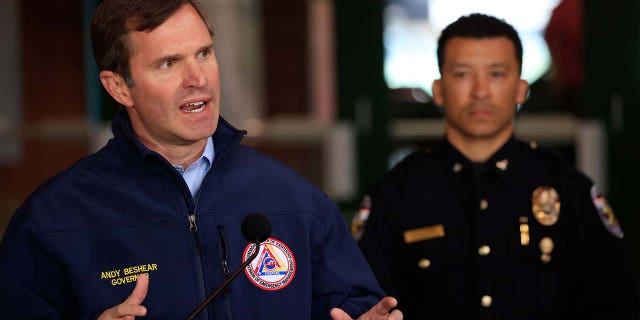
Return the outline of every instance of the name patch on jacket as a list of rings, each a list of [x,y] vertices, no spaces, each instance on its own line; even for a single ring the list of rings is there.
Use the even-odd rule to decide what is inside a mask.
[[[154,263],[150,263],[148,264],[144,264],[126,267],[121,269],[110,270],[102,271],[100,275],[100,279],[109,281],[112,286],[116,286],[133,282],[137,282],[138,274],[147,273],[158,270],[158,265]]]
[[[274,238],[269,238],[260,244],[259,253],[255,259],[245,268],[245,273],[250,281],[259,288],[270,291],[283,289],[293,280],[296,269],[296,264],[294,256],[292,252],[286,244]],[[255,248],[255,244],[249,244],[245,249],[243,255],[243,263],[253,254]]]
[[[411,243],[443,237],[445,236],[444,226],[442,224],[433,225],[421,228],[408,230],[404,232],[404,239],[405,243]]]

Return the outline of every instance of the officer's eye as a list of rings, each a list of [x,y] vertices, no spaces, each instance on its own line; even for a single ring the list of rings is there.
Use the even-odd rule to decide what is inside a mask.
[[[452,73],[452,74],[454,78],[463,78],[468,76],[469,74],[468,72],[464,71],[456,71]]]
[[[491,76],[495,78],[501,78],[506,76],[506,72],[500,71],[493,71],[492,73],[491,71]]]

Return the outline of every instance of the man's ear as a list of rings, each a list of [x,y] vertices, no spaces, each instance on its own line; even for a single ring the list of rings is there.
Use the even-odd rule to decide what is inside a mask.
[[[525,103],[528,98],[529,92],[529,86],[527,81],[521,79],[518,84],[516,102],[519,106]]]
[[[442,92],[441,81],[440,79],[435,79],[432,85],[433,102],[438,106],[443,106]]]
[[[115,100],[121,104],[126,107],[133,107],[133,102],[130,89],[127,84],[124,78],[118,73],[111,71],[100,71],[100,80],[102,84],[105,89]]]

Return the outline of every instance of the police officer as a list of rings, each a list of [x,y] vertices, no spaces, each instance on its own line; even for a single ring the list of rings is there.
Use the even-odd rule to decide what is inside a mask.
[[[514,117],[517,105],[525,102],[529,84],[520,78],[522,60],[522,45],[514,28],[502,20],[482,14],[472,14],[460,18],[443,30],[439,39],[437,52],[441,77],[433,83],[434,101],[445,109],[446,139],[430,149],[414,153],[398,164],[370,193],[371,209],[363,208],[356,219],[369,217],[359,244],[383,288],[389,294],[398,298],[400,307],[408,319],[573,319],[598,317],[602,319],[637,318],[637,298],[624,248],[623,232],[609,205],[589,179],[534,143],[524,143],[514,138]]]

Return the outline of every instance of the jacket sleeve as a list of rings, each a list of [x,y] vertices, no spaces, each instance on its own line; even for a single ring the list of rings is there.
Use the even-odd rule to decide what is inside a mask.
[[[580,182],[573,184],[579,186],[575,201],[577,215],[574,223],[575,235],[571,240],[572,263],[570,272],[571,282],[571,289],[569,295],[573,298],[568,315],[571,318],[631,319],[639,319],[639,310],[637,284],[628,244],[622,234],[617,232],[614,225],[610,225],[601,218],[602,207],[598,208],[594,205],[593,184],[585,177],[579,177]]]
[[[394,222],[389,220],[391,210],[387,202],[388,198],[384,192],[373,191],[371,194],[371,211],[365,225],[362,237],[358,243],[361,250],[366,258],[368,263],[372,268],[379,283],[383,290],[388,294],[397,298],[401,298],[402,290],[398,287],[401,282],[399,277],[400,269],[398,264],[402,259],[397,252],[401,245],[395,241],[396,230]]]
[[[323,193],[316,202],[320,211],[319,224],[317,230],[312,237],[312,261],[316,269],[313,273],[313,294],[312,319],[325,319],[329,317],[328,312],[334,307],[341,308],[355,319],[375,305],[383,296],[383,292],[379,287],[371,270],[367,264],[349,230],[346,221],[334,204]]]
[[[0,307],[2,318],[11,319],[52,319],[73,318],[70,314],[72,299],[62,268],[49,253],[35,223],[29,216],[28,210],[24,207],[16,212],[6,230],[0,246]]]

